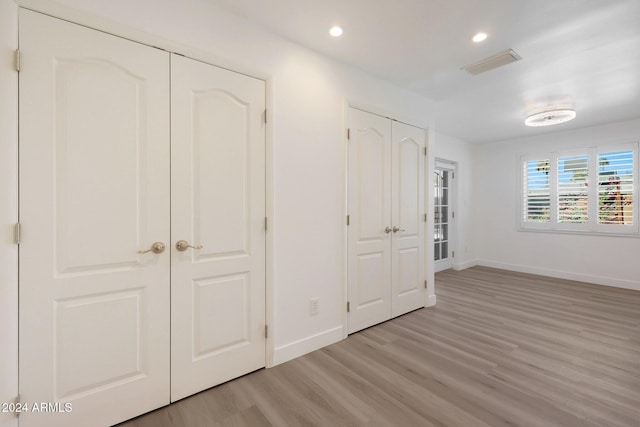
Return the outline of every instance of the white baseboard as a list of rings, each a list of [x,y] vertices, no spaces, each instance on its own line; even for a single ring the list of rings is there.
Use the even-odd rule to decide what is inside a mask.
[[[18,419],[17,421],[16,417],[5,422],[0,423],[0,427],[18,427]]]
[[[436,305],[436,299],[437,299],[435,294],[431,294],[433,295],[429,295],[428,294],[426,307],[431,307]]]
[[[454,263],[452,268],[457,271],[460,271],[478,265],[478,260],[471,260],[466,262],[458,263]]]
[[[276,348],[274,352],[273,362],[273,366],[275,366],[296,358],[344,339],[344,326],[340,326],[320,333]]]
[[[640,282],[592,275],[572,272],[561,271],[536,267],[489,261],[488,260],[478,260],[476,265],[525,273],[534,274],[563,279],[572,280],[601,285],[615,287],[640,291]]]

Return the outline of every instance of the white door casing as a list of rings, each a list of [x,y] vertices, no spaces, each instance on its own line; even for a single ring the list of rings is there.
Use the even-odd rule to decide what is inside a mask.
[[[265,82],[260,80],[172,54],[172,165],[172,277],[171,281],[172,337],[171,397],[174,401],[265,366],[265,127],[263,116],[265,105]],[[179,239],[193,246],[181,252],[176,248]]]
[[[350,107],[349,112],[350,135],[348,153],[348,210],[349,214],[348,239],[348,297],[349,303],[348,332],[352,333],[391,318],[391,232],[385,229],[391,226],[391,120]]]
[[[434,256],[434,271],[437,272],[453,267],[453,256],[455,249],[455,241],[456,223],[454,218],[456,189],[455,186],[455,176],[457,169],[457,163],[442,159],[435,159],[434,180],[433,186],[434,194],[433,202],[434,210],[434,240],[433,244]]]
[[[7,403],[15,401],[18,394],[18,247],[15,242],[11,226],[18,221],[18,114],[17,109],[18,83],[17,72],[10,69],[10,52],[17,47],[18,36],[17,7],[14,2],[0,2],[0,50],[6,52],[3,69],[0,73],[0,139],[0,198],[0,222],[3,230],[0,234],[0,323],[2,330],[0,337],[0,402]],[[19,423],[14,413],[0,411],[0,427],[17,427]]]
[[[347,322],[349,334],[424,306],[426,298],[424,263],[425,225],[423,208],[424,204],[425,134],[423,129],[392,120],[354,108],[349,108],[348,189],[348,292],[349,310]]]
[[[169,403],[169,252],[137,254],[157,241],[169,245],[169,73],[169,55],[165,52],[23,9],[20,13],[20,45],[22,53],[20,80],[20,214],[23,230],[20,252],[20,385],[22,402],[70,403],[73,411],[62,414],[26,412],[21,415],[21,426],[109,425]]]
[[[423,129],[400,122],[394,121],[392,125],[392,221],[393,225],[391,270],[392,274],[392,318],[424,306],[426,298],[424,263],[425,227],[423,207],[424,206],[425,164],[424,148],[425,133]]]

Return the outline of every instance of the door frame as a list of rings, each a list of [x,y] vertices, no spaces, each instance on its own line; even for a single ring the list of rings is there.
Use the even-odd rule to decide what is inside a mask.
[[[39,0],[12,0],[2,3],[0,42],[13,50],[19,47],[17,26],[18,20],[18,9],[22,7],[54,17],[68,21],[152,47],[183,55],[196,60],[227,69],[265,81],[265,104],[271,118],[273,115],[273,76],[260,69],[248,68],[246,64],[225,60],[214,54],[122,24],[58,3]],[[274,257],[274,232],[276,228],[274,198],[274,172],[273,125],[271,120],[267,120],[265,128],[265,209],[268,220],[268,228],[265,235],[265,321],[269,328],[265,346],[265,365],[268,369],[274,365],[275,340],[273,332],[275,328]],[[8,122],[6,126],[1,127],[3,140],[8,142],[7,149],[16,151],[15,157],[11,152],[3,153],[2,159],[6,159],[12,163],[2,168],[2,187],[0,193],[4,200],[8,200],[6,208],[10,219],[2,223],[15,223],[19,222],[18,207],[18,179],[17,150],[19,145],[18,136],[18,74],[11,65],[11,71],[16,77],[7,78],[2,74],[0,84],[6,87],[8,94],[16,94],[0,100],[0,108],[3,114],[0,120]],[[8,346],[0,346],[2,359],[9,361],[11,375],[7,385],[12,385],[12,377],[15,372],[15,398],[19,392],[18,371],[18,300],[17,295],[19,287],[18,272],[18,248],[13,241],[13,227],[7,229],[0,256],[0,263],[9,265],[5,273],[14,280],[7,282],[8,288],[0,290],[13,298],[0,299],[0,310],[8,317],[15,318],[15,327],[4,339],[8,340]],[[0,214],[4,219],[5,213],[4,209]],[[10,79],[14,80],[10,83],[4,83]],[[0,393],[6,392],[0,388]],[[5,245],[5,241],[11,244]]]
[[[376,115],[424,129],[425,133],[425,146],[427,154],[424,158],[424,190],[425,194],[424,201],[424,211],[427,215],[427,221],[425,225],[424,275],[427,285],[425,308],[436,305],[434,268],[433,259],[434,255],[433,248],[433,237],[434,233],[433,214],[429,211],[431,207],[430,202],[433,198],[433,187],[430,183],[435,161],[433,154],[434,131],[431,126],[412,124],[410,120],[396,119],[399,115],[390,113],[386,110],[364,103],[353,101],[345,98],[343,104],[343,146],[344,160],[343,180],[344,184],[343,193],[343,260],[344,265],[343,274],[343,299],[342,304],[343,338],[348,338],[348,315],[347,311],[348,291],[348,275],[349,271],[348,256],[348,231],[347,218],[349,214],[348,194],[349,188],[349,140],[348,136],[349,120],[349,108],[355,108]]]
[[[449,245],[448,249],[449,255],[446,260],[433,261],[434,263],[434,272],[442,271],[449,268],[453,268],[455,264],[453,258],[451,255],[456,250],[457,244],[457,222],[454,215],[450,215],[457,210],[457,194],[458,190],[457,185],[458,180],[455,178],[451,178],[448,188],[450,190],[449,195],[449,213],[450,211],[448,226],[449,224]],[[433,174],[436,169],[445,170],[449,172],[453,172],[454,176],[458,173],[458,164],[457,162],[442,158],[435,158]],[[432,238],[431,244],[433,247],[434,243]],[[431,213],[434,216],[433,210]]]
[[[0,206],[0,222],[2,229],[0,240],[0,324],[9,326],[0,337],[0,376],[0,402],[17,402],[19,392],[18,373],[18,246],[15,242],[14,229],[12,225],[18,222],[18,73],[14,68],[13,56],[4,54],[0,71],[0,91],[4,94],[0,99],[0,173],[0,198],[3,202]],[[12,1],[5,1],[0,4],[0,45],[5,52],[18,49],[18,6]],[[14,413],[0,413],[0,425],[8,427],[17,427],[18,421]]]

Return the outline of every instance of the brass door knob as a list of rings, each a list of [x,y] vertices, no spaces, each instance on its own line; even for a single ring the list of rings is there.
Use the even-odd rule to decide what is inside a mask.
[[[144,250],[138,250],[137,253],[140,254],[145,254],[149,252],[154,252],[152,253],[159,254],[165,251],[165,245],[161,242],[155,242],[151,245],[150,249]]]
[[[185,251],[189,248],[197,249],[201,249],[204,247],[200,245],[196,246],[194,246],[190,245],[187,241],[183,240],[179,240],[176,244],[176,249],[179,251]]]

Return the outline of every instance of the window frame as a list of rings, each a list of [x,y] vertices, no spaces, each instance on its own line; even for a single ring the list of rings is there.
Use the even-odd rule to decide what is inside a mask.
[[[518,231],[526,231],[581,234],[640,237],[639,230],[640,217],[639,212],[640,205],[639,170],[639,142],[627,143],[595,146],[523,155],[518,156],[518,198],[519,206],[517,210],[518,220]],[[633,156],[633,177],[632,224],[599,224],[599,156],[604,153],[620,152],[621,151],[631,151]],[[588,156],[587,166],[588,170],[588,204],[587,213],[588,221],[584,223],[563,223],[558,221],[559,190],[559,158],[583,155]],[[525,170],[527,162],[545,160],[549,158],[549,168],[550,218],[548,222],[541,222],[527,221],[525,216],[527,212],[526,204],[527,200],[527,191],[525,179]]]

